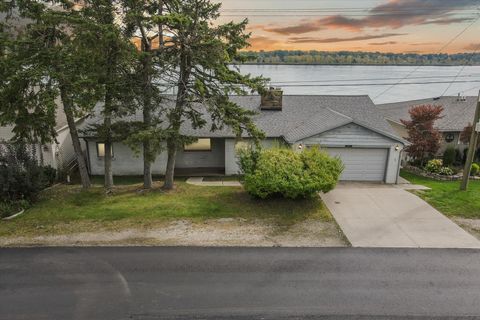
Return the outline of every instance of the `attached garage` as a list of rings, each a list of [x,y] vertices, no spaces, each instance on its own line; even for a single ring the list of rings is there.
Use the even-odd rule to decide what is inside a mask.
[[[400,161],[400,153],[404,145],[393,137],[360,124],[351,122],[299,141],[299,143],[307,147],[314,146],[319,146],[333,156],[338,156],[342,161],[345,167],[340,180],[345,181],[362,181],[373,182],[396,183],[398,176]]]
[[[385,181],[389,149],[373,148],[328,148],[327,151],[330,155],[339,157],[342,161],[345,167],[344,171],[340,179],[343,181],[370,181],[381,182]]]

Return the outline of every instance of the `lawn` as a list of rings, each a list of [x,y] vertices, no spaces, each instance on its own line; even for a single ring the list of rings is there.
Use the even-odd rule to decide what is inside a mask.
[[[417,191],[415,193],[447,216],[451,216],[475,219],[480,219],[480,181],[470,181],[468,191],[459,191],[460,181],[437,181],[419,176],[403,171],[402,170],[401,176],[412,183],[426,186],[432,189],[428,191]]]
[[[21,216],[10,221],[0,221],[0,236],[52,234],[67,234],[72,232],[91,231],[95,229],[117,230],[137,226],[143,226],[180,219],[199,221],[222,218],[243,218],[249,220],[266,219],[279,226],[286,226],[311,218],[323,221],[332,221],[331,215],[318,197],[308,200],[293,201],[284,199],[254,200],[238,187],[207,187],[193,186],[177,180],[177,188],[170,192],[165,192],[160,189],[161,183],[157,182],[154,190],[146,192],[141,189],[140,178],[117,179],[117,186],[112,195],[106,195],[101,185],[101,179],[93,178],[95,185],[90,191],[82,191],[78,185],[59,185],[42,193],[39,201]]]

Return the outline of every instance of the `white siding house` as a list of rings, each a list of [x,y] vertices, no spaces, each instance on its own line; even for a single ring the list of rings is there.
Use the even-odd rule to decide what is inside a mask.
[[[319,146],[334,156],[341,157],[346,169],[340,179],[352,181],[374,181],[388,183],[397,183],[401,153],[406,143],[402,138],[397,136],[389,124],[378,112],[368,96],[283,96],[278,106],[262,107],[260,96],[238,96],[231,99],[246,109],[258,111],[258,115],[254,117],[257,127],[265,132],[266,139],[261,142],[263,147],[267,148],[281,144],[287,145],[299,151],[312,146]],[[186,125],[182,128],[182,134],[198,137],[201,143],[191,150],[187,147],[179,148],[176,161],[176,171],[180,174],[217,174],[234,175],[239,173],[236,152],[236,144],[248,142],[249,137],[245,136],[239,139],[228,129],[211,132],[208,124],[202,129],[194,129]],[[136,154],[128,147],[121,142],[113,143],[113,171],[115,175],[141,175],[143,171],[142,153]],[[102,152],[103,143],[94,136],[85,136],[90,173],[94,175],[104,175]],[[166,152],[162,152],[153,165],[153,173],[160,175],[165,174],[166,162]],[[85,122],[84,127],[100,121],[101,115],[98,113]]]

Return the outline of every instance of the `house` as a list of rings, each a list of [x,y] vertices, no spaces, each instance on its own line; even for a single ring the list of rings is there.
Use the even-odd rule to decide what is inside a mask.
[[[459,96],[445,96],[440,98],[406,101],[394,103],[382,104],[377,105],[377,108],[395,130],[397,135],[407,139],[408,135],[404,125],[401,122],[402,119],[409,120],[410,116],[408,112],[411,107],[421,105],[438,105],[444,107],[443,118],[436,122],[436,127],[442,134],[442,143],[438,154],[443,154],[446,148],[450,146],[463,152],[468,146],[460,141],[460,135],[465,127],[472,124],[478,99],[476,96],[469,96],[465,97]]]
[[[266,138],[261,142],[265,148],[281,144],[288,145],[300,151],[311,146],[319,145],[332,155],[340,157],[346,167],[340,180],[359,181],[375,181],[396,184],[399,171],[401,152],[407,142],[396,134],[388,122],[381,116],[368,96],[330,96],[284,95],[277,90],[265,96],[232,96],[232,100],[244,108],[259,112],[254,118],[257,127],[265,132]],[[182,147],[178,152],[176,162],[176,173],[186,173],[209,174],[214,172],[229,175],[239,174],[236,149],[249,142],[248,135],[239,140],[228,128],[212,132],[208,123],[203,129],[195,129],[185,123],[181,129],[183,134],[198,137],[198,142]],[[115,175],[141,175],[143,171],[143,163],[140,155],[136,155],[129,147],[117,141],[113,146],[113,171]],[[105,147],[104,143],[92,134],[83,135],[87,145],[87,155],[90,174],[97,175],[104,175],[103,159]],[[163,151],[153,165],[153,174],[165,174],[167,154]],[[102,119],[99,109],[79,129],[84,129],[90,125],[101,123]],[[122,120],[141,121],[141,112]],[[195,107],[201,114],[206,111],[200,104]]]
[[[52,167],[59,170],[65,169],[75,162],[75,155],[72,143],[72,141],[66,118],[62,108],[58,106],[56,116],[56,141],[46,144],[38,144],[30,146],[34,149],[38,159],[43,165]],[[0,143],[8,143],[12,139],[14,135],[12,131],[13,126],[0,126]],[[84,119],[77,119],[77,125],[81,125]],[[62,105],[58,101],[59,106]]]

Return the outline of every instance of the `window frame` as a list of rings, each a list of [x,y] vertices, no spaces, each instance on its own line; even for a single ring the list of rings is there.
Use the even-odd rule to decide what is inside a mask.
[[[183,152],[188,152],[186,153],[194,152],[192,153],[201,152],[212,152],[212,139],[210,138],[198,138],[197,142],[195,142],[191,144],[187,145],[188,144],[184,144],[183,148]],[[196,144],[200,142],[200,140],[209,140],[209,149],[192,150],[188,150],[187,147],[190,145]]]
[[[99,145],[103,144],[104,146],[104,154],[106,150],[105,146],[105,142],[96,142],[96,148],[97,154],[97,158],[101,159],[105,158],[105,154],[102,156],[100,156],[99,147]],[[111,145],[112,160],[114,157],[114,153],[113,142]]]

